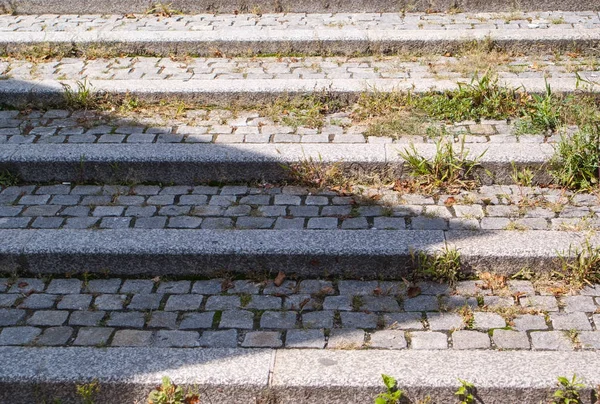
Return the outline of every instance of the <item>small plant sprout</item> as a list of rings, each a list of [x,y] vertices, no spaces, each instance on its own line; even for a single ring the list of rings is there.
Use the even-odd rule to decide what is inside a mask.
[[[535,177],[535,172],[528,168],[527,167],[519,169],[513,161],[512,166],[512,171],[511,178],[515,184],[522,186],[529,187],[533,185],[533,181]]]
[[[417,278],[422,278],[429,279],[440,282],[446,282],[453,286],[460,278],[460,271],[461,267],[460,258],[460,253],[454,248],[450,248],[446,246],[443,251],[432,254],[422,251],[417,254],[411,253],[413,264],[416,267],[415,274]]]
[[[586,386],[577,380],[576,375],[573,375],[571,380],[563,376],[558,377],[558,384],[559,388],[555,392],[553,396],[553,404],[578,404],[582,403],[580,394],[580,390]]]
[[[76,388],[77,395],[81,397],[83,404],[94,404],[94,396],[100,391],[100,387],[98,382],[99,381],[95,380],[89,383],[81,385],[77,385]]]
[[[555,275],[559,278],[564,280],[576,288],[580,288],[586,285],[591,285],[600,282],[600,248],[594,246],[587,240],[578,248],[570,247],[568,253],[558,253],[558,258],[560,269]]]
[[[461,384],[455,394],[458,398],[460,404],[470,404],[475,402],[475,396],[474,398],[475,390],[475,385],[464,380],[458,379]]]
[[[91,86],[86,80],[82,81],[77,80],[76,83],[76,89],[74,89],[69,85],[65,83],[61,83],[63,87],[65,103],[70,109],[90,109],[96,106],[96,100]]]
[[[374,400],[374,404],[398,404],[403,396],[403,390],[398,389],[397,382],[394,378],[386,374],[382,374],[383,381],[386,388],[386,392],[378,394]]]
[[[165,376],[162,379],[162,384],[152,391],[150,393],[148,397],[148,404],[200,404],[200,399],[198,394],[189,391],[185,391],[182,387],[174,384],[169,377]]]

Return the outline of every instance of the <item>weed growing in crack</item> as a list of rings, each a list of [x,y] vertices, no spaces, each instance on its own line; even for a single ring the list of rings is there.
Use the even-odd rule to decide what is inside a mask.
[[[588,240],[582,244],[580,248],[569,248],[568,252],[558,253],[558,261],[561,269],[555,274],[558,278],[577,288],[581,288],[585,285],[589,285],[600,282],[600,248],[592,245]]]
[[[460,259],[460,253],[454,248],[450,248],[447,246],[440,252],[429,254],[421,250],[417,254],[411,252],[412,263],[415,268],[415,278],[421,278],[428,279],[440,282],[444,282],[453,285],[461,278],[460,275],[461,266]]]
[[[545,91],[544,95],[531,94],[531,101],[524,106],[523,111],[523,117],[517,121],[517,134],[534,134],[552,132],[556,130],[562,123],[562,112],[565,102],[569,100],[568,98],[563,100],[553,95],[550,85],[546,82]]]
[[[97,106],[97,101],[91,85],[85,80],[76,82],[76,89],[74,89],[69,85],[62,83],[64,91],[64,97],[67,107],[74,110],[77,109],[90,109]]]
[[[402,398],[404,394],[402,390],[398,389],[397,382],[394,378],[385,374],[382,374],[383,381],[386,388],[386,392],[378,394],[374,400],[374,404],[398,404]]]
[[[165,376],[162,380],[162,384],[155,389],[148,395],[148,404],[199,404],[200,400],[199,396],[196,392],[186,391],[181,387],[173,383],[172,382],[169,377]]]
[[[3,170],[5,171],[0,171],[0,187],[6,187],[13,186],[17,185],[20,181],[19,176],[11,172],[8,170]]]
[[[553,404],[578,404],[582,402],[581,399],[580,390],[586,386],[577,380],[576,375],[573,375],[572,379],[569,379],[563,376],[558,377],[558,381],[559,389],[554,392],[553,399],[554,397]]]
[[[475,402],[475,396],[474,398],[475,390],[475,385],[464,380],[458,379],[461,384],[455,394],[460,401],[458,402],[461,404],[471,404]]]
[[[78,396],[81,397],[83,404],[94,404],[94,396],[100,391],[100,387],[98,382],[99,381],[95,380],[90,383],[76,386],[76,391]]]

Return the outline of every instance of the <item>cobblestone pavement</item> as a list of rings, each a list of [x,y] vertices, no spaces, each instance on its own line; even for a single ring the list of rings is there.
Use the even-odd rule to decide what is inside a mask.
[[[598,196],[589,194],[574,194],[556,189],[531,188],[515,186],[485,186],[476,191],[431,197],[413,194],[401,194],[388,188],[380,190],[356,187],[351,194],[343,195],[329,191],[315,192],[303,187],[266,185],[261,187],[235,186],[171,186],[165,187],[146,185],[135,186],[59,185],[44,186],[15,186],[2,189],[0,193],[0,228],[63,228],[67,229],[106,228],[166,228],[311,230],[318,229],[378,229],[437,230],[459,229],[478,230],[549,230],[580,231],[600,228]]]
[[[369,123],[353,121],[351,112],[341,112],[324,116],[322,127],[290,126],[287,121],[277,123],[257,111],[240,111],[196,109],[182,112],[178,117],[172,118],[166,113],[149,114],[145,117],[137,114],[127,118],[113,112],[56,110],[42,111],[37,110],[20,112],[15,110],[0,111],[0,143],[18,144],[27,143],[410,143],[434,142],[443,137],[467,143],[541,143],[558,141],[562,134],[572,134],[577,128],[567,127],[559,133],[540,135],[517,134],[516,125],[505,121],[484,120],[480,123],[470,122],[461,122],[454,124],[443,124],[439,122],[422,123],[425,128],[432,128],[432,136],[403,135],[375,136],[371,135]]]
[[[600,18],[598,12],[591,12],[471,13],[441,14],[409,13],[368,13],[306,14],[302,13],[218,15],[210,14],[188,15],[177,15],[169,18],[138,15],[114,15],[110,16],[92,15],[6,15],[0,17],[0,31],[34,32],[39,31],[58,31],[81,32],[94,30],[113,31],[211,31],[227,30],[233,27],[253,28],[273,30],[347,28],[357,25],[363,29],[394,30],[437,30],[478,29],[489,30],[542,29],[555,30],[600,28]]]
[[[473,71],[472,62],[466,69],[457,57],[437,57],[410,61],[403,57],[267,57],[245,58],[186,58],[176,59],[152,57],[123,57],[104,59],[63,58],[59,60],[43,61],[34,61],[0,58],[0,77],[4,79],[10,78],[18,80],[85,80],[99,80],[242,80],[299,79],[351,79],[355,80],[378,79],[390,79],[404,81],[432,79],[471,79]],[[582,78],[593,81],[600,77],[600,64],[592,59],[573,56],[562,59],[550,55],[537,57],[515,57],[497,67],[499,79],[564,78],[574,78],[579,70]]]
[[[124,280],[113,278],[84,281],[77,279],[6,279],[0,279],[0,345],[92,346],[227,347],[273,347],[355,349],[366,348],[389,349],[476,349],[565,350],[600,349],[600,285],[586,288],[577,295],[553,295],[527,281],[510,281],[493,291],[485,281],[462,281],[454,289],[442,284],[423,282],[409,289],[403,282],[301,280],[286,280],[278,287],[271,281],[256,282],[244,280],[162,281],[155,279]]]

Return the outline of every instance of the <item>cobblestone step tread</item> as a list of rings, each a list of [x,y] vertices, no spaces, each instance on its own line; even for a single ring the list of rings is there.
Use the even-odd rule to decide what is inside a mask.
[[[78,15],[0,16],[1,47],[10,52],[29,45],[52,44],[69,48],[75,47],[83,51],[100,47],[118,53],[163,55],[180,54],[213,55],[216,51],[228,55],[288,53],[318,54],[324,52],[339,54],[387,53],[402,51],[441,53],[452,51],[474,40],[491,41],[508,50],[537,51],[573,50],[578,49],[593,53],[600,38],[600,19],[596,12],[558,12],[554,13],[496,14],[398,14],[267,14],[261,15],[233,14],[160,17],[144,16],[129,18],[122,15],[103,16],[95,15]]]

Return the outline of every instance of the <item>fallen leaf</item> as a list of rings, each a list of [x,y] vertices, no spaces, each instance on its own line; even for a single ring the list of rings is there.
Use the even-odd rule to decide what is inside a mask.
[[[130,19],[134,19],[136,18],[135,14],[131,13],[129,13],[125,15],[125,18]]]
[[[224,292],[234,287],[232,282],[228,279],[226,279],[222,282],[221,286],[221,290]]]
[[[455,204],[456,202],[456,198],[451,196],[447,198],[444,203],[447,206],[451,206]]]
[[[412,286],[408,288],[407,292],[407,296],[410,298],[416,297],[417,296],[421,294],[421,288],[417,286]]]
[[[18,282],[18,287],[20,288],[24,288],[28,286],[28,283],[26,282],[20,282],[19,284]]]
[[[332,294],[334,291],[335,290],[331,287],[325,287],[319,292],[322,294]]]
[[[379,287],[378,287],[373,290],[374,295],[381,295],[383,292],[381,288]]]
[[[278,287],[280,287],[283,283],[286,277],[285,273],[283,271],[279,271],[278,275],[277,276],[274,281],[274,285]]]

